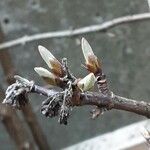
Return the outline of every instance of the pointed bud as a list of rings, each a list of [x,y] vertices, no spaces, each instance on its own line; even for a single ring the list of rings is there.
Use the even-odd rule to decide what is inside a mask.
[[[94,85],[96,81],[96,79],[93,73],[91,73],[89,74],[78,82],[77,85],[80,89],[82,91],[87,91],[91,89],[93,86],[94,88]]]
[[[141,129],[141,133],[144,137],[145,139],[149,139],[150,137],[150,133],[146,128],[142,127]]]
[[[61,63],[53,56],[51,52],[44,47],[40,45],[39,44],[38,48],[41,55],[43,59],[47,64],[54,74],[60,77],[63,77],[64,75],[64,71],[63,71]]]
[[[82,38],[81,43],[81,45],[84,57],[87,63],[88,63],[88,55],[94,55],[93,51],[91,47],[85,38]]]
[[[82,50],[86,63],[85,61],[86,65],[86,66],[89,71],[94,73],[95,74],[101,70],[101,64],[100,64],[98,59],[94,54],[92,49],[90,45],[85,38],[82,38],[81,43]]]
[[[61,80],[54,75],[54,74],[50,72],[46,69],[41,67],[35,67],[34,69],[39,75],[40,76],[42,77],[45,82],[51,85],[58,86],[62,85],[61,84]]]

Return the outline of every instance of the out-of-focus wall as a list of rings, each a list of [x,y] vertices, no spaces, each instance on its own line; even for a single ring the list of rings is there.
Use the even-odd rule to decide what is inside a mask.
[[[149,74],[150,74],[150,41],[150,21],[145,21],[145,22],[122,25],[114,28],[105,33],[95,33],[83,35],[70,38],[50,39],[37,41],[20,46],[10,48],[10,52],[19,74],[29,79],[35,80],[37,84],[44,84],[38,75],[34,72],[33,68],[36,66],[40,66],[47,67],[38,52],[37,47],[40,44],[48,48],[58,58],[67,57],[71,69],[74,74],[82,77],[86,75],[87,73],[84,68],[80,67],[80,64],[84,62],[83,56],[81,52],[81,48],[79,42],[82,36],[84,36],[90,43],[96,55],[102,60],[104,72],[106,73],[111,89],[117,94],[128,97],[144,100],[148,100],[150,96],[150,88],[149,84],[150,78]],[[43,32],[61,30],[72,28],[77,28],[94,24],[98,24],[117,17],[139,13],[143,13],[148,11],[147,1],[138,0],[134,1],[128,0],[124,1],[120,0],[82,0],[67,0],[28,0],[24,1],[16,0],[0,0],[0,19],[3,30],[6,36],[6,40],[14,39],[23,36]],[[133,114],[125,112],[115,111],[107,112],[102,116],[95,120],[90,119],[89,107],[74,108],[72,112],[72,116],[69,120],[68,126],[58,125],[57,119],[48,119],[41,115],[39,108],[39,106],[43,98],[35,95],[31,97],[32,103],[35,111],[51,146],[54,149],[59,149],[74,144],[78,142],[101,134],[108,131],[111,131],[117,128],[143,119],[143,117]],[[2,125],[0,125],[0,142],[3,149],[12,149],[12,143],[8,140],[8,136]],[[6,87],[2,71],[0,71],[0,81],[3,85],[4,90]],[[113,37],[108,34],[113,33]],[[2,142],[7,144],[2,144]]]

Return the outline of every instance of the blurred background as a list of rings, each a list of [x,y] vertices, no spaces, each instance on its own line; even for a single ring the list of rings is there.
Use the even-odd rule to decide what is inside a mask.
[[[37,47],[39,44],[44,46],[50,50],[59,60],[64,57],[68,58],[69,67],[77,77],[84,77],[88,72],[80,65],[85,62],[81,50],[80,41],[82,37],[85,37],[91,45],[95,53],[102,61],[104,71],[107,76],[110,88],[116,94],[130,98],[148,101],[150,94],[150,88],[149,84],[150,78],[150,61],[150,21],[141,21],[136,23],[121,25],[111,29],[106,32],[98,32],[70,37],[46,39],[31,42],[6,49],[0,50],[1,59],[0,74],[0,83],[1,93],[3,94],[2,90],[6,90],[8,83],[13,83],[12,75],[16,73],[30,80],[34,80],[36,83],[44,86],[45,84],[39,76],[34,72],[33,67],[40,66],[47,68],[38,51]],[[148,12],[149,10],[146,0],[143,1],[139,0],[134,1],[128,0],[124,1],[120,0],[82,0],[71,1],[65,0],[28,0],[24,1],[16,0],[0,0],[0,13],[1,33],[0,37],[1,43],[21,37],[25,35],[29,35],[44,32],[71,29],[82,27],[95,24],[100,24],[104,22],[118,17],[140,13]],[[67,126],[61,125],[57,122],[58,118],[50,119],[41,115],[40,110],[40,104],[44,98],[37,95],[30,95],[29,98],[32,106],[32,114],[36,115],[36,120],[39,124],[44,135],[52,149],[60,149],[107,132],[144,119],[145,118],[131,113],[114,110],[106,113],[95,120],[90,119],[90,113],[91,107],[74,108],[68,124]],[[16,149],[14,140],[9,136],[8,131],[2,116],[1,115],[0,130],[0,149],[5,150],[5,149],[10,150]],[[25,117],[28,114],[17,110],[17,115],[27,135],[33,144],[36,145],[34,140],[33,131]]]

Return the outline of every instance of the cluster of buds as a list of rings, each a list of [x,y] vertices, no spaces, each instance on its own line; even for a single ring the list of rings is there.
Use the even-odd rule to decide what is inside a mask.
[[[87,41],[85,40],[87,39],[82,38],[81,43],[83,54],[85,58],[85,62],[86,68],[90,73],[86,76],[84,78],[80,79],[75,78],[70,72],[67,65],[67,59],[63,58],[61,63],[55,58],[49,50],[42,46],[38,46],[38,49],[40,54],[50,69],[50,71],[44,68],[40,67],[35,67],[34,69],[43,80],[48,84],[54,86],[56,86],[62,89],[62,91],[51,97],[51,96],[47,98],[47,99],[43,101],[41,109],[42,114],[46,116],[47,117],[54,117],[59,115],[59,120],[60,124],[67,124],[67,120],[70,114],[69,111],[70,111],[72,106],[74,106],[73,102],[74,103],[78,104],[79,103],[78,99],[79,94],[77,94],[76,93],[77,97],[75,95],[75,93],[85,92],[88,91],[94,87],[95,83],[100,84],[102,88],[99,90],[104,89],[105,91],[106,86],[102,87],[106,81],[102,73],[101,66],[101,64],[98,59],[94,54],[91,47]],[[28,92],[32,91],[34,89],[33,87],[34,83],[27,80],[18,76],[16,76],[16,83],[10,86],[6,92],[6,97],[4,101],[3,102],[19,108],[22,106],[20,105],[25,105],[27,102],[25,98]],[[24,96],[24,102],[23,100],[21,104],[21,97]]]
[[[54,86],[59,86],[61,87],[63,83],[62,82],[61,78],[65,76],[63,68],[61,64],[51,53],[51,52],[44,47],[42,46],[38,46],[39,51],[43,59],[51,70],[51,72],[44,68],[40,67],[35,67],[34,69],[43,79],[47,83]]]
[[[66,88],[68,83],[66,82],[66,78],[68,74],[68,81],[70,80],[70,76],[65,63],[65,65],[64,65],[57,60],[52,54],[51,52],[44,47],[42,46],[38,46],[38,48],[39,52],[43,59],[46,63],[50,69],[52,71],[48,71],[47,69],[40,67],[35,67],[34,70],[42,77],[44,81],[50,85],[57,86],[61,88],[65,91],[67,91]],[[96,81],[96,79],[94,73],[96,73],[100,68],[100,66],[97,58],[92,51],[89,44],[88,43],[85,39],[82,39],[82,47],[84,56],[86,60],[87,69],[91,72],[88,75],[82,79],[76,79],[75,77],[75,81],[72,81],[73,86],[75,86],[80,90],[78,91],[84,92],[90,90],[94,85]],[[61,120],[65,120],[64,123],[65,125],[66,123],[66,117],[67,119],[69,115],[69,111],[65,111],[65,113],[61,113],[65,110],[69,110],[67,107],[67,103],[65,102],[62,103],[62,107],[60,107],[60,103],[59,101],[55,102],[55,105],[51,106],[54,102],[54,100],[53,99],[53,103],[49,100],[47,104],[47,99],[45,104],[44,102],[42,105],[42,110],[41,108],[42,114],[44,114],[46,116],[53,117],[60,112],[60,118],[60,122],[62,122]],[[53,107],[56,106],[57,106],[57,108]],[[63,108],[67,108],[68,109],[63,109]],[[62,100],[65,101],[65,99]]]
[[[51,72],[46,69],[42,67],[35,67],[34,70],[42,77],[45,82],[51,85],[61,87],[61,89],[64,85],[63,76],[64,78],[66,74],[61,63],[53,56],[51,52],[44,47],[42,46],[38,46],[39,51],[43,59],[51,70]],[[88,70],[91,70],[91,73],[90,73],[85,77],[82,79],[77,79],[77,84],[78,88],[82,91],[87,91],[91,89],[93,87],[96,80],[95,78],[94,71],[95,73],[97,69],[99,70],[100,68],[97,57],[94,55],[90,55],[92,54],[88,52],[90,51],[86,51],[86,48],[89,46],[85,46],[89,43],[85,43],[85,39],[83,40],[82,38],[82,45],[83,53],[87,61],[86,65],[87,63]],[[86,53],[89,54],[90,54],[88,60]],[[94,61],[95,59],[96,61],[96,62]],[[91,57],[92,59],[89,58]],[[90,61],[91,60],[93,61]],[[89,62],[91,63],[88,63]]]

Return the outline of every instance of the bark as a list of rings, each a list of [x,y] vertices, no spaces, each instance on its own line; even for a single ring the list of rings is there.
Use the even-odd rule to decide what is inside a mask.
[[[123,97],[113,94],[112,95],[112,96],[101,94],[103,93],[97,92],[87,92],[83,93],[76,93],[76,94],[72,100],[72,105],[75,106],[93,105],[100,107],[100,108],[103,107],[109,110],[114,109],[127,111],[135,113],[139,115],[146,116],[144,117],[150,118],[150,103],[138,100],[134,100]],[[36,93],[41,95],[41,94],[47,97],[48,96],[52,96],[60,92],[58,91],[45,89],[44,87],[39,87],[41,86],[34,85],[33,89],[32,89],[31,93]],[[62,94],[61,92],[60,95]]]

